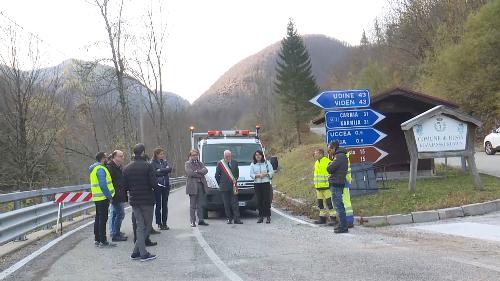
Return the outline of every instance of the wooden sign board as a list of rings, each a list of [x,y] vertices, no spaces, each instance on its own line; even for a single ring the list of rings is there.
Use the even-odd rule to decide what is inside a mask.
[[[349,153],[349,155],[350,163],[353,164],[369,162],[370,163],[376,163],[388,155],[388,153],[384,151],[373,146],[369,146],[365,147],[351,147],[346,149]]]
[[[423,159],[449,157],[464,157],[467,161],[474,179],[475,187],[480,190],[484,189],[479,176],[475,162],[474,152],[475,129],[483,124],[479,120],[453,109],[441,105],[433,108],[401,124],[401,127],[404,133],[410,156],[410,167],[409,190],[415,193],[416,187],[416,179],[418,159]]]

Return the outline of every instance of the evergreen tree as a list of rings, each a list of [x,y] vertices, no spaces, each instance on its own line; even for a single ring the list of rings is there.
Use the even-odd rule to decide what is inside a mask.
[[[366,33],[364,29],[362,35],[360,42],[360,45],[363,47],[365,47],[369,45],[369,41],[366,35]]]
[[[320,92],[311,69],[312,67],[309,55],[302,38],[298,34],[291,18],[287,27],[287,35],[282,41],[276,69],[277,73],[275,84],[275,91],[277,94],[280,102],[292,120],[297,133],[298,144],[302,144],[300,131],[301,125],[307,122],[318,113],[318,109],[308,101]]]

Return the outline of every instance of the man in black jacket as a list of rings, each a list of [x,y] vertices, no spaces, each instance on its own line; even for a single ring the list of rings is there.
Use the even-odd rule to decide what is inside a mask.
[[[339,147],[339,141],[334,141],[329,144],[328,151],[332,162],[328,165],[327,170],[329,174],[329,183],[333,196],[333,202],[338,214],[339,218],[339,226],[333,231],[336,233],[348,233],[348,224],[347,224],[345,207],[343,201],[343,191],[345,186],[347,171],[348,173],[348,166],[347,151],[343,148]]]
[[[219,190],[221,194],[225,210],[228,225],[232,223],[233,218],[235,224],[244,224],[240,219],[239,206],[237,195],[237,180],[239,176],[239,172],[238,163],[232,159],[231,151],[227,150],[224,153],[224,158],[217,163],[215,178],[219,186]]]
[[[157,257],[146,251],[145,241],[150,232],[153,215],[154,196],[153,191],[156,185],[156,175],[151,165],[145,161],[144,156],[145,148],[144,144],[136,144],[133,150],[134,154],[133,161],[126,166],[123,170],[124,185],[129,194],[129,202],[132,207],[134,218],[135,216],[137,227],[137,235],[133,252],[131,256],[131,259],[145,261],[154,259]]]
[[[115,150],[111,155],[111,161],[108,161],[107,167],[111,177],[113,185],[115,189],[115,194],[112,200],[111,206],[110,225],[110,235],[113,242],[122,241],[126,241],[127,237],[120,231],[122,222],[125,216],[124,205],[128,200],[126,191],[123,182],[122,165],[124,161],[124,153],[119,150]]]

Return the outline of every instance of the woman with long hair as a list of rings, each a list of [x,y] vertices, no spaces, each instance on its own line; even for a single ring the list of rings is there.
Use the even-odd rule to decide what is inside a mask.
[[[262,223],[265,216],[266,218],[266,223],[271,223],[271,205],[272,197],[271,180],[273,176],[274,172],[273,168],[270,162],[266,160],[264,154],[261,150],[257,150],[253,156],[253,161],[250,167],[250,175],[253,180],[254,178],[254,188],[257,200],[257,204],[259,213],[259,218],[257,223]]]

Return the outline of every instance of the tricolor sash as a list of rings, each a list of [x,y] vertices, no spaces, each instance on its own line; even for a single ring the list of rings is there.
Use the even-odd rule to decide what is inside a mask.
[[[225,159],[223,159],[219,161],[222,165],[222,167],[226,175],[232,180],[233,184],[234,193],[237,194],[238,194],[237,180],[234,176],[230,168],[229,169],[229,165]]]

